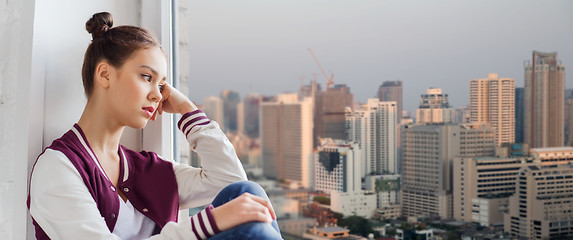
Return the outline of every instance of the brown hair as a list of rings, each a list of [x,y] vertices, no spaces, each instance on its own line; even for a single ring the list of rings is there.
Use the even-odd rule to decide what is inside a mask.
[[[153,47],[160,46],[155,37],[146,29],[135,26],[131,26],[125,25],[112,28],[113,24],[113,19],[111,14],[107,12],[101,12],[93,15],[86,23],[86,29],[92,36],[92,41],[85,52],[82,70],[82,77],[85,93],[89,97],[93,90],[95,69],[98,63],[104,60],[108,62],[116,68],[120,68],[131,55],[138,50]]]

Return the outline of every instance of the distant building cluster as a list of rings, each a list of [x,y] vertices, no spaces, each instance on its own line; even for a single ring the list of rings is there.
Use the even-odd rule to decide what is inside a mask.
[[[573,146],[573,98],[573,90],[565,90],[565,66],[557,59],[557,54],[534,51],[532,58],[524,63],[524,87],[516,87],[516,80],[490,73],[484,78],[467,79],[469,105],[454,108],[448,99],[448,95],[439,88],[430,88],[422,94],[413,117],[403,110],[403,81],[384,81],[366,103],[356,102],[349,86],[343,84],[329,85],[324,89],[315,81],[301,87],[298,92],[267,96],[250,94],[241,99],[237,92],[225,89],[219,97],[206,97],[203,107],[208,116],[219,123],[228,134],[250,176],[266,188],[274,204],[284,208],[278,212],[284,221],[282,228],[291,235],[313,239],[355,239],[346,229],[335,226],[336,214],[381,220],[400,219],[416,222],[422,219],[444,219],[475,224],[480,227],[502,231],[506,238],[540,239],[573,238]],[[434,239],[441,233],[430,230],[397,229],[390,235],[396,239],[408,239],[413,236]],[[477,236],[475,232],[466,235]]]

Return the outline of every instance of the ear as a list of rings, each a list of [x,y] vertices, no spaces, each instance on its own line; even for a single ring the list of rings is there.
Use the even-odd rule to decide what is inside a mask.
[[[104,88],[109,88],[111,80],[111,79],[113,75],[112,73],[114,69],[113,68],[109,63],[105,61],[102,61],[96,65],[95,76],[94,80],[96,84]]]

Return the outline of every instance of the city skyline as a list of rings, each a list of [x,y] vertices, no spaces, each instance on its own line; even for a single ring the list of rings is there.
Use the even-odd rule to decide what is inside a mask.
[[[316,80],[325,88],[326,81],[307,49],[311,47],[328,75],[333,74],[335,83],[349,86],[357,102],[365,103],[367,99],[376,97],[376,89],[385,81],[401,80],[403,84],[404,109],[412,112],[416,107],[420,95],[429,87],[441,88],[449,97],[454,108],[469,104],[468,89],[470,80],[492,73],[515,79],[517,88],[524,86],[523,61],[531,59],[532,51],[557,52],[559,58],[566,67],[573,62],[573,31],[569,26],[573,18],[567,11],[573,8],[573,2],[559,1],[544,2],[538,1],[466,2],[440,1],[425,2],[417,1],[412,3],[373,1],[349,2],[342,1],[284,2],[244,1],[237,3],[231,1],[203,2],[192,1],[189,7],[190,17],[190,98],[199,102],[209,95],[217,96],[223,88],[237,90],[242,97],[251,92],[267,95],[275,95],[285,92],[296,92],[301,84],[300,76],[305,75],[303,84],[308,84],[313,78],[312,74],[317,73]],[[573,87],[573,79],[566,75],[566,87]]]

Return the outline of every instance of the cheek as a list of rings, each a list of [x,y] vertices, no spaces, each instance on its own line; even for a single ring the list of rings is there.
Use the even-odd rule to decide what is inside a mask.
[[[116,97],[117,96],[119,101],[117,102],[121,105],[128,105],[131,103],[136,103],[140,102],[144,97],[145,99],[145,93],[143,84],[139,84],[135,81],[129,81],[131,82],[127,82],[120,87],[116,93]]]

